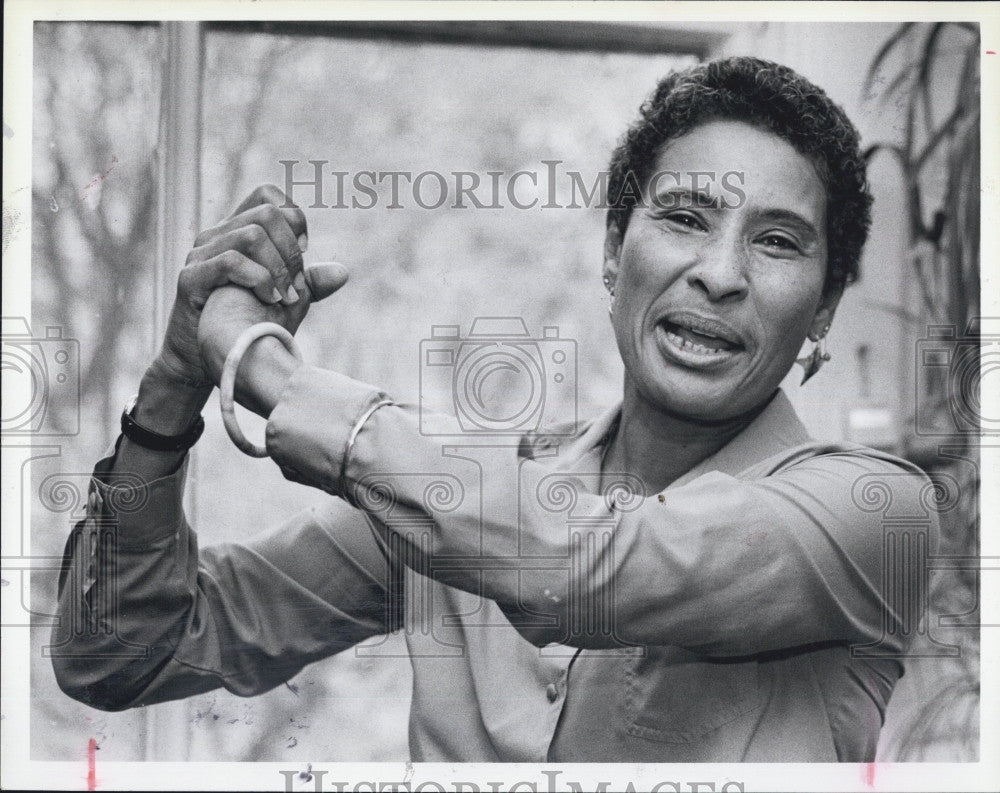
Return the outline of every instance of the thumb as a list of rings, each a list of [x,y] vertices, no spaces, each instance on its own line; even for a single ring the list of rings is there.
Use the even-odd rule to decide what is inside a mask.
[[[349,275],[347,268],[338,262],[321,262],[304,269],[304,275],[308,287],[312,295],[312,301],[317,302],[324,299],[338,290],[347,282]]]

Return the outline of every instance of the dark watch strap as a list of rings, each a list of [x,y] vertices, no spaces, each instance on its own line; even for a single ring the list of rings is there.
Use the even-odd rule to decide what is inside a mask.
[[[191,427],[179,435],[167,436],[148,429],[137,423],[131,415],[134,407],[135,396],[128,403],[123,411],[121,418],[121,432],[134,443],[145,448],[156,451],[185,451],[191,448],[202,435],[205,425],[203,417],[199,415]]]

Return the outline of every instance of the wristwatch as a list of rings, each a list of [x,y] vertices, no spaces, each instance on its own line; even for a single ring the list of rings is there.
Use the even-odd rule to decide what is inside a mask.
[[[147,449],[158,451],[170,451],[175,452],[188,450],[195,444],[202,434],[205,426],[204,419],[200,414],[192,425],[181,434],[169,436],[158,433],[143,426],[136,422],[132,415],[138,395],[133,395],[126,404],[121,417],[121,432],[134,443]]]

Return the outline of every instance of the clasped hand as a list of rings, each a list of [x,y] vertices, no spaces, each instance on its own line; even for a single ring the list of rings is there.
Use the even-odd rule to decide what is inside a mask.
[[[178,279],[177,293],[159,359],[162,370],[188,384],[217,386],[227,354],[242,331],[259,322],[276,322],[294,334],[312,303],[331,295],[345,283],[349,274],[341,264],[330,262],[304,269],[307,227],[304,213],[277,187],[269,184],[255,189],[224,222],[199,234]],[[249,355],[237,386],[237,398],[259,412],[263,406],[253,397],[263,373],[255,370]]]

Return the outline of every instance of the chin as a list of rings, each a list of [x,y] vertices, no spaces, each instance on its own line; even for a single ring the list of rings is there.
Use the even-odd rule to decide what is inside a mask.
[[[644,372],[646,376],[643,383],[636,382],[640,394],[646,402],[663,413],[703,423],[725,423],[755,410],[768,401],[778,384],[768,387],[749,386],[744,379],[739,377],[739,372],[718,372],[712,373],[693,371],[677,366],[663,367],[662,363],[654,370],[652,366]]]
[[[647,401],[661,412],[680,418],[694,420],[700,423],[724,422],[743,413],[746,409],[737,398],[735,394],[726,389],[719,390],[702,388],[693,388],[675,379],[667,383],[662,382],[662,374],[659,382],[653,384],[652,388],[642,390]]]

